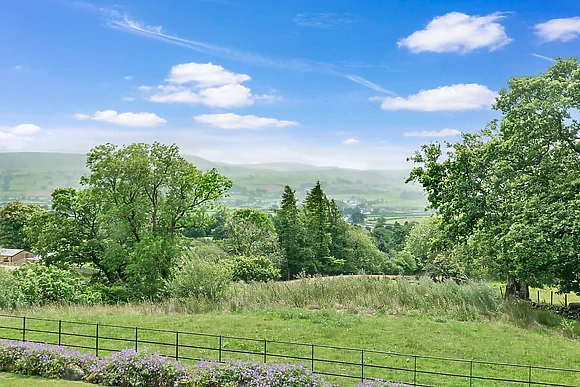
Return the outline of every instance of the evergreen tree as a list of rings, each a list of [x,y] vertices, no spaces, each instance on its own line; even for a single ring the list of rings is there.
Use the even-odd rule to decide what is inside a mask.
[[[330,250],[332,242],[332,237],[329,231],[329,202],[320,185],[320,181],[317,181],[316,185],[308,192],[304,201],[304,211],[306,218],[306,225],[308,236],[308,246],[313,257],[314,269],[316,273],[326,273],[334,260],[330,255]]]
[[[304,217],[297,206],[297,200],[295,196],[295,192],[290,186],[286,185],[282,196],[280,209],[276,211],[276,216],[274,220],[278,236],[279,243],[285,255],[285,266],[283,269],[282,278],[289,279],[293,278],[303,270],[312,271],[312,263],[308,252],[305,248],[305,240]]]

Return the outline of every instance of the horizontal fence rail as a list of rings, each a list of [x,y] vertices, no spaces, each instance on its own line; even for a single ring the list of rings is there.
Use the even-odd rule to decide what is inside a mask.
[[[228,359],[268,362],[302,364],[313,372],[328,377],[333,381],[350,381],[354,384],[367,379],[382,379],[405,383],[411,386],[433,387],[458,386],[480,387],[489,386],[545,386],[580,387],[580,370],[440,357],[415,355],[384,351],[269,340],[159,329],[80,322],[0,314],[0,339],[24,341],[60,345],[90,351],[99,356],[129,348],[136,350],[144,347],[180,361],[191,362],[202,360],[213,360],[222,362]]]

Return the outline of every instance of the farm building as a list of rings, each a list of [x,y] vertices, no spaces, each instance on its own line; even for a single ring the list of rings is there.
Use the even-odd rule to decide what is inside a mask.
[[[39,259],[33,255],[34,254],[26,250],[20,249],[0,249],[0,263],[2,264],[15,265],[19,265],[30,262],[35,262]]]

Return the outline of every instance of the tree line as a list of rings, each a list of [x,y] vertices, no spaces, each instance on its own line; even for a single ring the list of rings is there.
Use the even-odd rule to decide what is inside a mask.
[[[52,193],[52,209],[48,211],[34,205],[12,202],[0,209],[0,246],[31,250],[43,258],[43,263],[49,266],[83,268],[92,271],[91,281],[106,287],[115,287],[121,292],[128,291],[140,297],[154,297],[164,292],[175,278],[196,270],[213,271],[215,277],[226,272],[229,280],[290,280],[302,275],[324,275],[370,273],[398,274],[415,271],[416,265],[398,261],[395,252],[401,248],[411,225],[379,226],[372,233],[346,222],[334,200],[327,198],[319,182],[310,190],[302,203],[298,203],[294,192],[289,185],[285,187],[279,208],[271,215],[259,210],[248,208],[231,210],[219,203],[232,186],[232,182],[214,169],[203,172],[182,157],[176,145],[150,144],[137,143],[121,147],[110,144],[98,145],[87,154],[88,175],[81,177],[81,189],[59,188]],[[224,265],[226,269],[211,266]]]

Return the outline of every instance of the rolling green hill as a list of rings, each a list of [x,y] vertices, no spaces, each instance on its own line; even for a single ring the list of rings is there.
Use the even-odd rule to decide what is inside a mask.
[[[330,167],[323,167],[292,163],[278,163],[237,165],[213,162],[196,156],[185,155],[185,157],[203,171],[214,167],[234,181],[234,187],[225,202],[232,207],[252,206],[259,208],[270,208],[278,203],[284,186],[288,184],[297,191],[297,196],[302,199],[308,190],[319,180],[328,196],[345,202],[366,204],[367,208],[385,208],[388,212],[424,216],[423,209],[426,203],[419,186],[403,183],[409,171],[399,170],[358,170]],[[51,192],[58,187],[78,187],[80,176],[88,172],[85,166],[85,155],[81,154],[26,152],[18,153],[5,152],[0,154],[0,203],[15,199],[42,204],[49,204]]]

